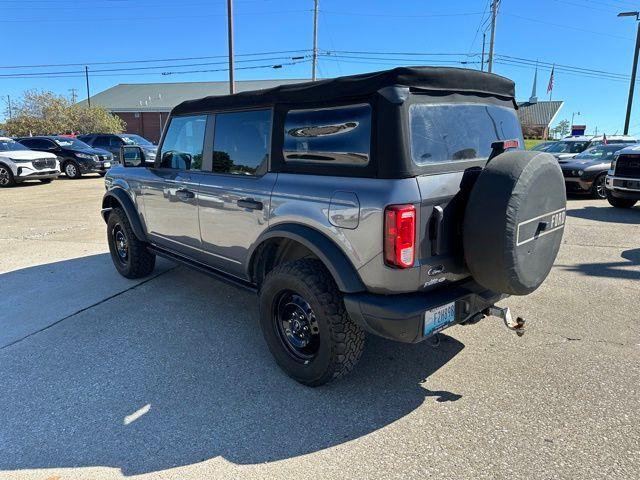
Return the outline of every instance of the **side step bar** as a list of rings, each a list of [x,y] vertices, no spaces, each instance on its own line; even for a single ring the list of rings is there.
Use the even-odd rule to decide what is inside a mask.
[[[201,263],[187,258],[179,254],[152,245],[148,245],[147,249],[157,255],[166,259],[177,262],[195,270],[199,271],[224,282],[254,293],[257,293],[257,287],[253,284]]]

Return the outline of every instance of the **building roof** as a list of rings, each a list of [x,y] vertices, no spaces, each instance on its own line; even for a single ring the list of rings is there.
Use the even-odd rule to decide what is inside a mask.
[[[564,103],[563,101],[542,101],[534,103],[526,102],[518,102],[518,117],[522,126],[547,126],[552,123]]]
[[[387,87],[413,87],[427,92],[450,93],[458,92],[489,95],[514,102],[515,90],[514,82],[504,77],[476,70],[446,67],[417,67],[399,67],[388,70],[301,83],[296,85],[281,85],[268,89],[241,92],[234,95],[210,95],[204,98],[186,101],[178,105],[172,112],[178,114],[209,111],[214,109],[243,106],[268,105],[283,103],[331,102],[359,98],[366,98],[377,94]]]
[[[227,95],[229,87],[228,81],[217,81],[213,82],[185,82],[161,83],[119,84],[95,95],[91,96],[91,105],[100,105],[111,111],[118,112],[167,112],[177,105],[187,100],[200,98],[211,95]],[[264,80],[236,81],[236,88],[238,92],[266,89],[285,84],[299,83],[309,81],[306,79],[281,79],[277,80]],[[78,103],[82,105],[88,103],[84,100]]]

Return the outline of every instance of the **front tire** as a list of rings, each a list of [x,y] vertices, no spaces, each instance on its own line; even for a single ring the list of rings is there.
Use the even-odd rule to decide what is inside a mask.
[[[636,204],[637,200],[629,199],[618,198],[613,196],[608,189],[606,192],[606,197],[610,205],[617,208],[626,208],[624,209],[632,208]]]
[[[4,165],[0,165],[0,188],[5,188],[14,186],[16,182],[15,181],[14,177],[10,168]]]
[[[341,377],[350,372],[359,360],[364,347],[364,331],[349,318],[343,303],[342,296],[329,272],[318,259],[301,259],[280,265],[266,276],[260,291],[260,323],[267,344],[277,363],[291,377],[307,386],[319,386]]]
[[[149,252],[145,243],[141,241],[135,236],[125,212],[120,208],[114,208],[109,215],[107,223],[107,236],[110,253],[114,265],[120,274],[125,277],[131,279],[135,279],[147,276],[153,271],[155,264],[155,255]]]
[[[599,199],[603,200],[607,198],[605,182],[606,180],[606,172],[596,177],[593,183],[591,190],[591,196],[595,199]]]
[[[75,162],[73,161],[69,161],[65,163],[64,167],[64,171],[66,176],[71,179],[77,179],[81,177],[81,173],[79,165]]]

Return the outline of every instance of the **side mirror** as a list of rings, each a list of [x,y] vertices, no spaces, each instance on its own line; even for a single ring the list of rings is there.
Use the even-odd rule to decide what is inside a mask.
[[[143,150],[138,146],[124,145],[120,147],[121,157],[123,161],[123,166],[128,167],[136,167],[145,166],[146,160]]]

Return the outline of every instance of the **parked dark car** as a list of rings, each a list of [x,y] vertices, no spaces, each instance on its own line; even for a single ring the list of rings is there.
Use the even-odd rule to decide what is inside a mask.
[[[605,177],[616,152],[632,144],[614,144],[612,145],[601,145],[590,148],[569,159],[559,161],[565,181],[566,188],[568,193],[589,193],[593,198],[600,199],[606,199]]]
[[[555,144],[559,142],[556,141],[546,141],[548,142],[543,142],[536,145],[529,150],[536,151],[546,151],[550,148]]]
[[[103,150],[94,148],[79,140],[74,138],[63,136],[37,136],[33,137],[16,138],[16,140],[23,145],[32,150],[53,153],[59,160],[62,172],[69,178],[78,179],[82,174],[95,173],[104,176],[113,163],[113,156],[110,152]]]
[[[88,134],[78,136],[78,139],[94,147],[106,150],[112,153],[117,161],[121,163],[120,152],[121,147],[126,145],[131,146],[140,146],[146,157],[151,162],[155,160],[157,146],[148,140],[136,134]]]

